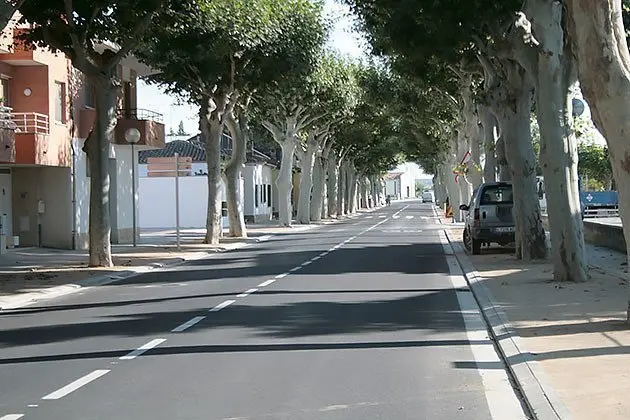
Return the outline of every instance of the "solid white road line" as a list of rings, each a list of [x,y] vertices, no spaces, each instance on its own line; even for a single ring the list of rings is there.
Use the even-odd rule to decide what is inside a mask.
[[[256,288],[251,288],[242,293],[236,296],[240,298],[246,297],[251,294],[259,290]]]
[[[227,300],[223,302],[210,309],[209,312],[217,312],[221,310],[234,303],[235,303],[235,300]]]
[[[138,356],[152,349],[165,342],[167,339],[155,339],[132,351],[126,355],[119,358],[121,360],[130,360],[134,359]]]
[[[21,419],[24,415],[25,414],[9,414],[2,417],[0,417],[0,420],[17,420]]]
[[[259,284],[258,287],[265,287],[275,282],[275,280],[271,279],[269,280],[267,280]]]
[[[57,400],[73,392],[83,386],[101,377],[110,372],[110,370],[96,370],[63,387],[43,397],[42,399],[47,400]]]
[[[469,344],[483,384],[488,405],[493,420],[511,419],[518,420],[524,420],[528,418],[524,413],[521,405],[515,393],[505,369],[483,368],[484,363],[493,366],[503,363],[488,335],[487,328],[473,294],[469,291],[457,291],[456,294],[465,326],[467,337],[470,342],[479,344]],[[468,286],[461,269],[454,256],[450,255],[447,258],[450,273],[449,278],[453,288],[460,289]],[[445,236],[440,235],[440,239],[445,249],[450,247],[452,252],[452,247]]]
[[[171,332],[182,332],[191,327],[195,325],[207,317],[203,316],[197,316],[171,330]]]

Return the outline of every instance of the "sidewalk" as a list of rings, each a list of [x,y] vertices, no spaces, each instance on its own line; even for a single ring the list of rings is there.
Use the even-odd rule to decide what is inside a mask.
[[[445,230],[456,251],[458,259],[469,261],[475,268],[466,272],[467,277],[489,292],[495,311],[504,312],[519,339],[521,354],[507,358],[512,366],[527,364],[528,359],[535,361],[541,368],[540,383],[547,381],[561,402],[555,401],[552,394],[549,399],[558,406],[560,413],[565,406],[571,418],[589,420],[597,419],[618,420],[630,418],[630,401],[627,397],[627,391],[630,387],[630,327],[625,323],[628,304],[628,271],[624,254],[586,244],[591,279],[585,283],[558,283],[553,281],[552,266],[548,262],[524,263],[515,259],[511,250],[493,247],[490,251],[484,248],[481,255],[464,254],[461,240],[463,226],[444,221]],[[569,418],[562,414],[553,418]]]
[[[87,266],[88,256],[87,251],[62,250],[43,248],[15,248],[0,256],[0,310],[15,308],[40,300],[59,296],[71,293],[82,287],[107,284],[117,280],[154,269],[177,265],[189,260],[199,259],[214,253],[227,251],[244,247],[251,243],[269,239],[271,236],[297,233],[330,223],[335,221],[327,221],[308,225],[296,225],[289,227],[281,227],[275,222],[247,226],[248,238],[222,238],[220,246],[203,244],[205,229],[183,229],[180,233],[180,251],[176,246],[176,232],[172,230],[146,230],[142,233],[137,248],[130,245],[112,245],[114,267],[106,268],[91,268]]]

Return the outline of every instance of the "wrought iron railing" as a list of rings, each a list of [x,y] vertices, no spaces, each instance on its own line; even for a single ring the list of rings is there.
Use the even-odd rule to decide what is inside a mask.
[[[145,109],[137,109],[123,108],[117,110],[117,118],[139,120],[147,120],[152,121],[163,124],[164,120],[163,114],[157,113],[157,112]]]

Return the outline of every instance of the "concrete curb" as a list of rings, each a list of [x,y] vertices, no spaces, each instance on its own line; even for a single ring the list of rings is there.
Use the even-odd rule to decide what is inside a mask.
[[[542,368],[538,362],[534,360],[531,354],[523,349],[519,337],[503,311],[494,304],[495,300],[490,291],[483,283],[483,279],[476,270],[474,266],[466,255],[463,247],[459,241],[454,241],[451,234],[446,228],[444,231],[467,282],[482,312],[483,317],[490,328],[489,332],[513,380],[533,418],[537,420],[570,420],[572,416],[550,385]]]

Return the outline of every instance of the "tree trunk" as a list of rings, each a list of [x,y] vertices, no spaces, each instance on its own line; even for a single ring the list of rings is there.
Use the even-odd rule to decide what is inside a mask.
[[[483,130],[483,149],[485,157],[485,160],[483,168],[483,174],[484,182],[496,182],[497,162],[497,158],[495,152],[496,142],[498,135],[498,130],[496,118],[488,107],[481,107],[481,114]]]
[[[530,121],[532,101],[532,87],[520,66],[510,61],[506,66],[509,75],[506,81],[506,92],[502,95],[506,102],[495,104],[494,109],[501,125],[501,131],[505,144],[505,152],[512,176],[513,194],[513,212],[516,230],[516,255],[518,259],[528,260],[546,257],[546,245],[545,234],[540,217],[540,210],[536,187],[536,159],[531,140]]]
[[[349,167],[348,185],[349,191],[349,213],[356,213],[358,208],[357,203],[357,196],[358,198],[357,189],[358,183],[356,170],[352,167]]]
[[[249,129],[244,111],[241,111],[237,122],[233,112],[226,114],[226,124],[232,136],[233,142],[231,158],[224,168],[226,183],[226,195],[229,223],[229,234],[233,237],[247,237],[244,215],[244,210],[243,195],[241,187],[242,174],[246,159],[246,149],[249,136]]]
[[[347,213],[347,197],[346,190],[347,192],[346,183],[347,173],[345,165],[343,162],[340,162],[339,167],[338,187],[337,212],[337,217],[342,216]]]
[[[360,208],[362,208],[369,209],[370,205],[369,204],[369,196],[368,192],[369,186],[369,180],[365,177],[360,177],[360,192],[361,196],[360,201]]]
[[[323,161],[321,156],[315,156],[314,160],[312,188],[312,199],[310,211],[310,217],[311,221],[320,221],[322,217],[322,211],[324,199],[325,181],[324,177],[325,175],[325,170]]]
[[[552,246],[551,250],[554,269],[554,280],[559,281],[586,281],[588,277],[588,268],[585,250],[578,183],[577,160],[577,143],[571,127],[572,123],[570,89],[574,82],[572,60],[572,52],[565,49],[564,31],[562,26],[563,4],[550,0],[528,0],[526,10],[531,11],[532,30],[544,53],[538,53],[536,63],[528,63],[534,72],[533,77],[537,82],[536,91],[537,96],[536,105],[538,123],[540,128],[540,160],[544,176],[547,196],[547,209]]]
[[[306,149],[300,157],[299,165],[301,172],[299,186],[299,195],[297,219],[298,223],[305,224],[309,224],[310,220],[311,212],[310,213],[311,206],[313,179],[313,173],[315,157],[317,150],[317,144],[315,140],[311,138],[311,134],[308,139]]]
[[[508,164],[508,160],[506,156],[506,150],[505,139],[502,133],[496,141],[495,146],[498,171],[498,177],[499,181],[508,182],[512,180],[512,175]],[[500,132],[504,133],[503,128]]]
[[[97,116],[94,128],[86,140],[84,147],[88,157],[90,168],[90,194],[89,217],[89,267],[109,267],[113,265],[111,251],[110,190],[109,157],[109,149],[114,137],[114,131],[116,124],[116,111],[115,107],[117,94],[117,89],[112,79],[105,77],[96,77],[91,80],[95,87],[96,107]]]
[[[292,214],[291,195],[293,186],[292,182],[294,153],[295,153],[296,146],[295,142],[292,138],[288,138],[281,143],[282,155],[281,163],[276,182],[278,192],[279,214],[279,221],[281,226],[291,226]]]
[[[568,13],[568,26],[573,47],[578,60],[579,79],[582,92],[589,105],[594,124],[606,139],[609,150],[611,164],[619,197],[619,209],[625,238],[630,238],[630,143],[628,139],[630,124],[630,58],[622,17],[622,2],[618,0],[604,0],[596,2],[585,0],[568,0],[566,4]],[[630,239],[626,239],[627,253],[630,257]]]
[[[461,203],[460,200],[460,187],[458,182],[460,182],[452,172],[453,168],[457,166],[459,162],[457,151],[457,140],[451,140],[451,146],[447,161],[447,165],[449,169],[449,173],[447,175],[447,196],[449,200],[449,203],[452,207],[454,219],[459,221],[461,218],[459,207]]]
[[[221,200],[221,162],[220,145],[224,127],[222,112],[217,108],[226,106],[219,104],[212,112],[208,112],[208,105],[202,104],[200,111],[200,121],[201,131],[205,141],[205,148],[208,171],[207,179],[208,185],[208,197],[207,214],[205,243],[214,245],[218,244],[222,233]],[[221,98],[217,101],[221,102]]]
[[[327,203],[328,209],[328,217],[338,216],[338,205],[339,177],[339,167],[336,158],[333,156],[328,159],[327,165],[328,169],[327,186],[327,194],[328,198]]]

